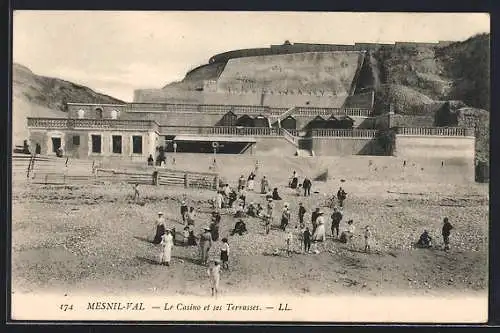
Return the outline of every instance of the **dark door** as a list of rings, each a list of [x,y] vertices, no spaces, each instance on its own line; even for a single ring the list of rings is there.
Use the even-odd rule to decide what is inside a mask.
[[[281,127],[285,129],[296,129],[296,119],[291,116],[287,116],[284,120],[281,121]]]
[[[57,152],[57,151],[61,146],[61,138],[52,137],[52,152]]]

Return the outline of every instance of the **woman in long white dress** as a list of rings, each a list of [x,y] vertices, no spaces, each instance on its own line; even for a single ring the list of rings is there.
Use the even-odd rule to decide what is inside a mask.
[[[162,238],[162,242],[160,244],[162,247],[162,251],[160,257],[160,264],[170,266],[172,247],[173,249],[173,237],[170,230],[166,230],[166,232],[163,236]]]
[[[320,241],[322,242],[326,240],[326,234],[324,216],[323,218],[324,213],[322,212],[320,212],[318,217],[316,221],[317,225],[316,229],[313,235],[313,241]]]

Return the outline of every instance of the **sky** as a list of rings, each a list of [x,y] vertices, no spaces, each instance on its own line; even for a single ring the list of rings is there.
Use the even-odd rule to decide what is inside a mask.
[[[352,44],[356,42],[374,42],[391,43],[398,41],[434,42],[441,40],[464,40],[476,34],[491,31],[489,14],[475,13],[367,13],[257,12],[178,12],[56,11],[15,11],[13,17],[13,61],[31,69],[35,74],[60,78],[77,83],[128,102],[132,102],[134,89],[160,88],[170,82],[182,80],[186,72],[202,64],[206,64],[211,56],[226,51],[244,48],[268,47],[272,44],[281,44],[286,40],[292,42],[332,44]]]

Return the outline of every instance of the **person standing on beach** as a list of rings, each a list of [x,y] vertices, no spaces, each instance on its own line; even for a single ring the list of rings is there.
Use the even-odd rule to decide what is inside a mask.
[[[305,253],[310,253],[311,242],[311,238],[312,236],[310,231],[308,227],[306,227],[303,233],[303,235],[304,249]]]
[[[210,283],[212,296],[218,297],[217,296],[219,288],[220,276],[220,268],[221,268],[219,260],[214,260],[210,265],[207,271]]]
[[[317,222],[316,222],[320,212],[320,208],[316,208],[316,209],[311,215],[311,221],[313,229],[312,231],[313,235],[315,231],[317,226]]]
[[[153,241],[154,244],[160,244],[162,240],[162,238],[165,233],[166,228],[165,227],[165,220],[163,214],[163,212],[158,212],[158,217],[155,224],[155,235]]]
[[[280,226],[283,231],[285,231],[287,226],[288,226],[290,217],[290,213],[288,205],[288,203],[285,203],[284,206],[282,213],[281,222]]]
[[[449,242],[450,231],[454,228],[453,227],[449,221],[447,217],[446,216],[443,220],[442,234],[444,243],[445,245],[445,249],[443,250],[447,251],[450,249]]]
[[[310,179],[306,176],[303,182],[302,186],[304,190],[304,196],[310,196],[310,192],[312,185],[312,183]]]
[[[255,181],[255,176],[254,172],[251,172],[247,180],[247,187],[249,191],[254,191]]]
[[[228,261],[229,249],[228,239],[227,238],[223,238],[222,241],[222,246],[220,256],[220,258],[222,262],[222,269],[229,269]]]
[[[339,237],[339,229],[340,223],[343,217],[341,212],[335,207],[334,206],[334,210],[331,216],[332,222],[331,228],[332,236],[333,237]]]
[[[201,264],[205,265],[208,263],[209,251],[212,245],[212,236],[210,232],[210,228],[209,226],[204,228],[204,232],[200,235],[200,244],[199,242],[200,250],[200,260]]]
[[[364,236],[365,242],[365,246],[364,251],[368,254],[371,250],[372,236],[373,238],[372,232],[369,226],[367,225],[365,228]]]
[[[261,194],[266,194],[268,192],[269,188],[269,182],[266,177],[267,176],[263,176],[262,180],[261,181]]]
[[[186,222],[186,215],[188,212],[188,207],[185,201],[183,200],[181,203],[180,212],[184,225]]]
[[[306,212],[306,210],[301,201],[299,204],[299,209],[298,213],[299,221],[300,228],[303,228],[304,224],[304,216]]]
[[[174,244],[173,237],[170,230],[166,230],[165,234],[163,235],[162,240],[160,244],[162,247],[162,251],[160,259],[160,264],[170,266],[171,256],[172,249]]]

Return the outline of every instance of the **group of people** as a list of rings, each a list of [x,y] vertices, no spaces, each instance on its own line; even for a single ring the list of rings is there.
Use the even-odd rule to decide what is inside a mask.
[[[443,224],[442,226],[441,233],[443,240],[444,246],[444,250],[447,251],[450,249],[449,240],[450,235],[453,228],[453,227],[449,221],[448,217],[443,218]],[[416,247],[421,248],[430,248],[433,246],[432,243],[432,238],[429,234],[427,230],[424,230],[422,234],[420,235],[419,239],[416,243]]]
[[[229,269],[229,243],[226,237],[220,239],[220,257],[209,262],[209,253],[219,239],[222,208],[234,208],[233,217],[237,219],[230,235],[243,235],[248,232],[244,217],[251,217],[263,220],[266,234],[270,234],[270,228],[274,223],[276,215],[280,216],[278,227],[285,233],[286,254],[291,255],[294,245],[294,237],[300,241],[301,253],[311,253],[311,247],[313,243],[326,241],[327,237],[325,212],[318,208],[311,212],[310,223],[306,222],[307,209],[301,201],[298,205],[295,227],[287,232],[292,222],[292,212],[289,202],[284,202],[280,213],[276,214],[276,201],[282,200],[276,186],[271,192],[268,178],[263,176],[261,182],[261,194],[265,195],[266,204],[251,202],[247,205],[246,201],[247,191],[254,191],[256,173],[252,171],[248,177],[241,175],[238,180],[237,189],[233,189],[227,184],[222,184],[217,193],[214,203],[214,210],[211,215],[211,221],[196,238],[194,231],[195,223],[195,209],[187,205],[185,200],[181,201],[180,212],[181,218],[184,225],[183,236],[183,245],[188,246],[199,246],[199,263],[208,266],[208,274],[211,283],[212,295],[217,295],[221,269]],[[344,204],[347,194],[341,186],[337,192],[338,206],[334,208],[329,217],[331,237],[342,243],[352,243],[356,230],[353,219],[348,219],[341,229],[341,224],[344,219]],[[172,250],[175,243],[176,232],[174,227],[167,227],[163,213],[159,211],[153,243],[161,246],[160,265],[170,265]],[[289,184],[289,188],[296,189],[304,188],[304,196],[309,196],[312,183],[306,176],[301,185],[295,170]],[[371,251],[374,238],[372,228],[368,224],[363,228],[364,250],[367,254]],[[449,223],[448,218],[444,218],[442,232],[445,250],[449,250],[449,236],[453,226]],[[422,248],[432,247],[432,238],[425,229],[415,246]]]
[[[293,171],[293,173],[290,179],[289,183],[289,187],[293,189],[296,189],[298,197],[299,196],[300,196],[301,190],[302,188],[304,192],[303,196],[310,196],[312,185],[312,183],[310,179],[306,176],[303,181],[301,185],[299,182],[299,177],[296,171]]]

